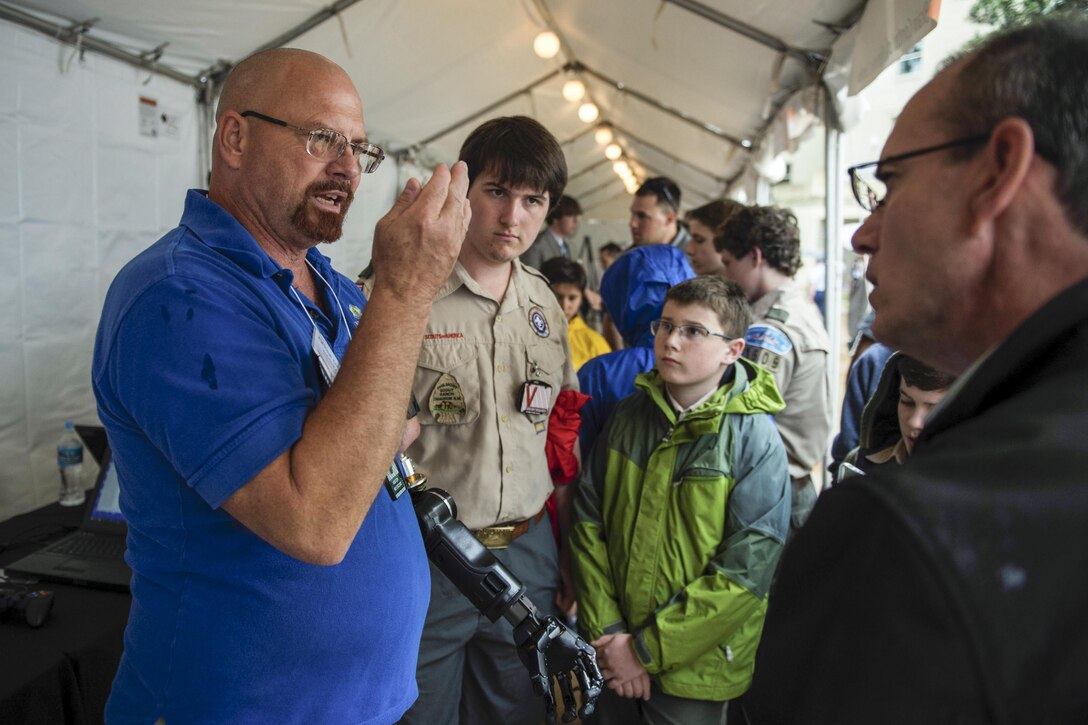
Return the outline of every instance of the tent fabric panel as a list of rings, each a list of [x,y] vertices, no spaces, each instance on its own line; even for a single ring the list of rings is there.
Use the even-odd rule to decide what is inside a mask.
[[[215,0],[187,0],[183,2],[161,2],[146,0],[23,0],[19,5],[77,22],[98,18],[94,28],[118,37],[110,39],[124,43],[125,39],[142,43],[149,50],[168,41],[162,60],[169,65],[195,75],[221,58],[238,61],[265,43],[301,24],[329,4],[323,0],[254,0],[226,3]]]
[[[195,105],[192,88],[158,76],[146,81],[146,73],[94,53],[68,63],[69,49],[40,34],[6,23],[0,25],[0,68],[4,68],[4,89],[0,94],[0,130],[5,158],[11,160],[0,186],[0,241],[16,271],[0,295],[6,314],[0,329],[0,380],[4,381],[0,430],[0,457],[6,464],[0,475],[0,519],[51,502],[58,496],[55,446],[66,419],[93,424],[97,418],[90,382],[90,364],[99,312],[109,283],[120,266],[178,222],[184,189],[197,184],[197,139]],[[175,111],[179,122],[176,136],[152,138],[139,135],[139,97],[153,97]],[[84,483],[94,483],[94,467],[88,456]]]
[[[349,7],[343,14],[346,47],[339,22],[327,22],[307,32],[291,45],[323,53],[349,71],[361,93],[368,131],[403,146],[415,144],[439,130],[552,72],[556,66],[533,55],[532,42],[536,30],[528,20],[521,0],[491,0],[487,2],[434,3],[369,0]]]

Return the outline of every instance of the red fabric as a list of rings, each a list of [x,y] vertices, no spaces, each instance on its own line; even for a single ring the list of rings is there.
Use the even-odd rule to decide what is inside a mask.
[[[590,396],[573,390],[561,390],[550,415],[546,444],[546,454],[553,483],[557,485],[568,485],[577,476],[579,468],[574,452],[581,423],[580,409],[590,400]],[[556,541],[560,541],[555,498],[553,493],[546,502],[546,508]]]
[[[590,396],[571,390],[561,390],[558,395],[550,415],[546,444],[546,453],[550,472],[554,483],[558,485],[568,484],[574,480],[578,473],[579,466],[574,451],[581,423],[581,408],[589,401]]]

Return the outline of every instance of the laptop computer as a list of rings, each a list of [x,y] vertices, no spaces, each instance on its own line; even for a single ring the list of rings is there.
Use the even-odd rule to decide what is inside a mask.
[[[108,443],[104,427],[97,425],[87,425],[75,424],[75,430],[98,465],[101,466],[102,462]]]
[[[100,472],[92,494],[90,505],[85,508],[83,521],[78,530],[5,567],[6,574],[36,579],[99,588],[127,591],[131,577],[131,571],[123,559],[127,529],[119,504],[119,481],[108,445],[102,456]]]

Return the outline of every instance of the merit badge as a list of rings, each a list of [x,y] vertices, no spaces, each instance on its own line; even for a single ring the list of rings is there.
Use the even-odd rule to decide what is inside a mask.
[[[429,408],[436,421],[442,424],[453,424],[459,422],[466,412],[464,393],[456,378],[445,372],[439,379],[434,388],[429,399]]]
[[[548,413],[550,409],[552,387],[548,384],[539,380],[529,380],[522,386],[519,410],[528,415],[543,415]]]
[[[536,334],[543,338],[547,338],[551,332],[544,312],[538,307],[535,306],[530,309],[528,317],[531,326]]]

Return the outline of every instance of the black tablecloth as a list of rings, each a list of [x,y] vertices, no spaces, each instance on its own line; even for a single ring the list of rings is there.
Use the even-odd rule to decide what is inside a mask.
[[[67,723],[80,725],[102,723],[106,699],[121,656],[123,633],[130,605],[129,594],[44,582],[33,587],[55,591],[53,611],[41,628],[34,629],[9,619],[0,623],[0,723],[43,724]],[[0,523],[0,545],[9,544],[0,554],[0,568],[34,551],[43,544],[41,535],[55,533],[54,539],[81,522],[81,507],[66,508],[53,504]],[[37,543],[21,543],[29,537],[34,537]]]

